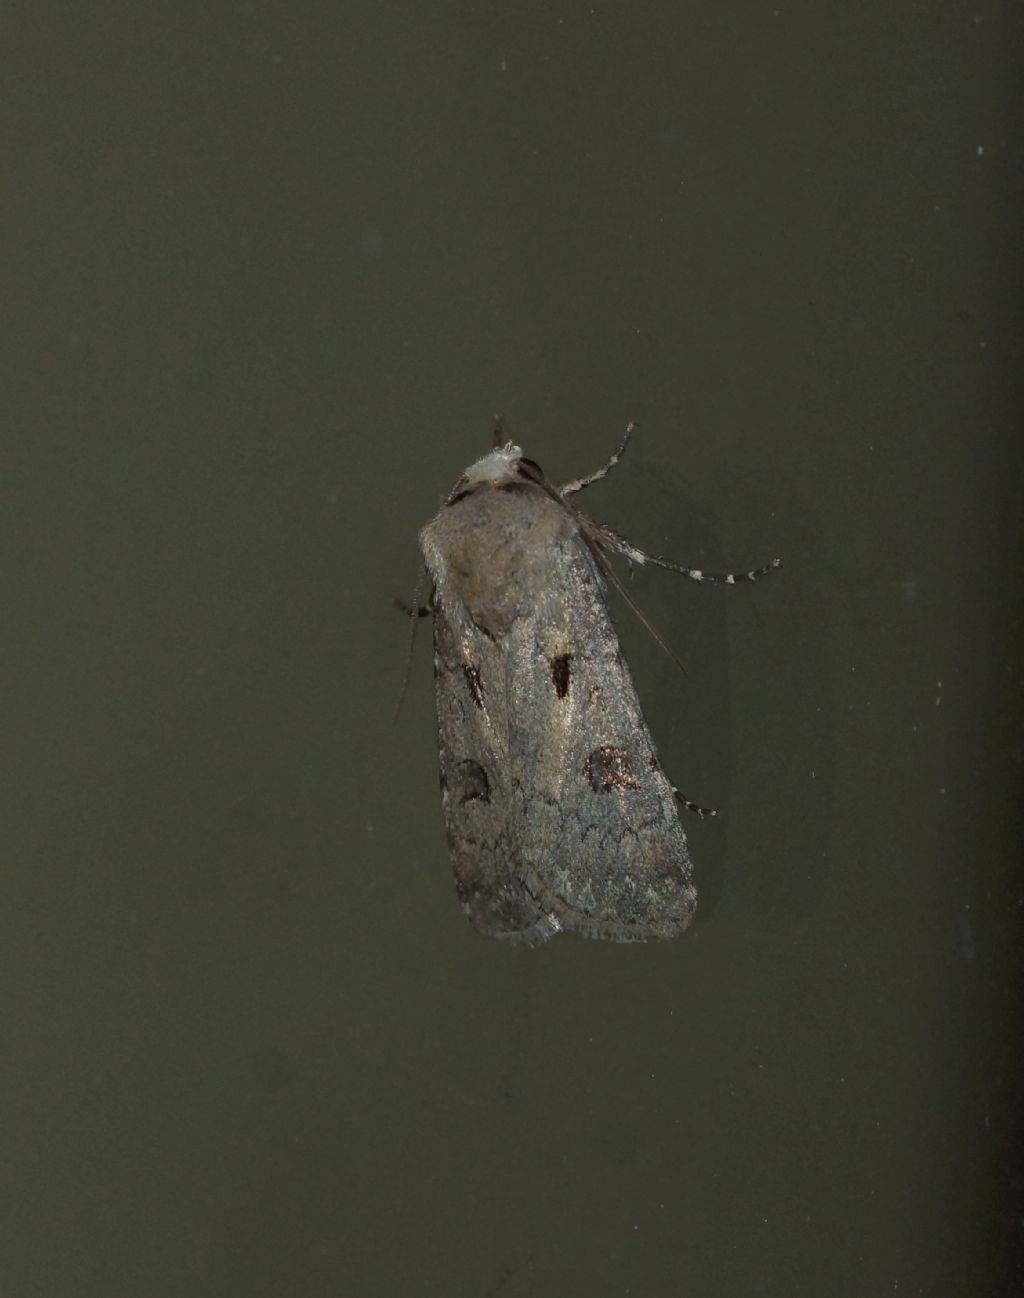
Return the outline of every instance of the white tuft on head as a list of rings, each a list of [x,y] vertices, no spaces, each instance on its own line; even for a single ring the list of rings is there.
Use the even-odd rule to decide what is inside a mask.
[[[523,457],[521,448],[511,442],[494,450],[467,468],[464,475],[464,480],[467,487],[471,487],[480,483],[497,482],[517,476],[514,465]]]

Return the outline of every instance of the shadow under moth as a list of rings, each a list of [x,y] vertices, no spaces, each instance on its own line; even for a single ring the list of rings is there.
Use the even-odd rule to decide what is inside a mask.
[[[687,928],[697,907],[692,864],[678,811],[676,791],[661,769],[606,602],[609,551],[624,555],[631,564],[653,563],[697,580],[729,584],[751,581],[780,566],[779,559],[745,574],[708,573],[648,555],[577,509],[572,498],[611,471],[635,428],[630,423],[619,449],[600,470],[583,478],[556,485],[510,441],[469,466],[419,537],[432,588],[436,695],[443,807],[458,896],[473,925],[484,934],[524,942],[541,942],[561,931],[621,942],[674,937]]]

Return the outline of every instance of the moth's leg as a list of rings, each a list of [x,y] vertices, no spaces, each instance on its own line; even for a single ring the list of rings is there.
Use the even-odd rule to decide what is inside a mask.
[[[393,600],[394,604],[402,614],[412,619],[419,619],[428,616],[432,611],[431,607],[426,605],[414,606],[400,597],[395,596]]]
[[[709,817],[713,817],[717,815],[717,809],[705,807],[694,803],[680,794],[679,790],[673,788],[673,792],[678,800],[686,809],[695,814],[700,818]]]
[[[576,479],[561,485],[558,489],[560,496],[564,498],[576,494],[595,482],[603,479],[618,462],[623,454],[630,439],[637,426],[634,421],[630,421],[627,426],[620,445],[602,468],[584,477]]]
[[[395,596],[394,602],[401,612],[409,618],[411,625],[411,632],[404,673],[394,716],[397,721],[408,685],[413,655],[415,647],[416,632],[419,620],[432,612],[431,606],[422,606],[419,601],[424,581],[428,572],[423,568],[418,579],[411,604]]]
[[[600,540],[619,553],[625,556],[631,563],[655,565],[678,573],[696,581],[725,584],[732,584],[755,581],[782,566],[782,560],[776,557],[763,566],[744,572],[708,572],[701,569],[685,566],[648,553],[634,546],[623,537],[603,525],[588,520],[588,525]]]

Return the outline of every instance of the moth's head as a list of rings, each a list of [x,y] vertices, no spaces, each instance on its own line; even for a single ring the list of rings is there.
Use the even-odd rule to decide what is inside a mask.
[[[467,468],[453,488],[446,502],[449,506],[482,486],[500,488],[525,481],[543,484],[544,476],[539,465],[524,456],[520,447],[509,441],[504,446],[496,448]]]

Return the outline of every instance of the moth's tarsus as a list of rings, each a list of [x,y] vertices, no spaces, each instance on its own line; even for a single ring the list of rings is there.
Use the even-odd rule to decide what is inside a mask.
[[[678,802],[688,811],[696,815],[701,819],[708,817],[714,817],[718,814],[716,809],[700,805],[693,802],[681,794],[678,790],[673,790]]]
[[[431,607],[426,605],[422,606],[414,607],[408,602],[400,597],[396,596],[393,599],[394,605],[406,616],[411,619],[418,619],[428,616],[432,611]]]
[[[564,498],[578,493],[594,483],[606,477],[612,468],[616,466],[624,453],[632,435],[637,430],[637,424],[631,420],[627,425],[621,443],[617,449],[600,469],[584,477],[572,480],[562,485],[559,489],[559,494]]]

